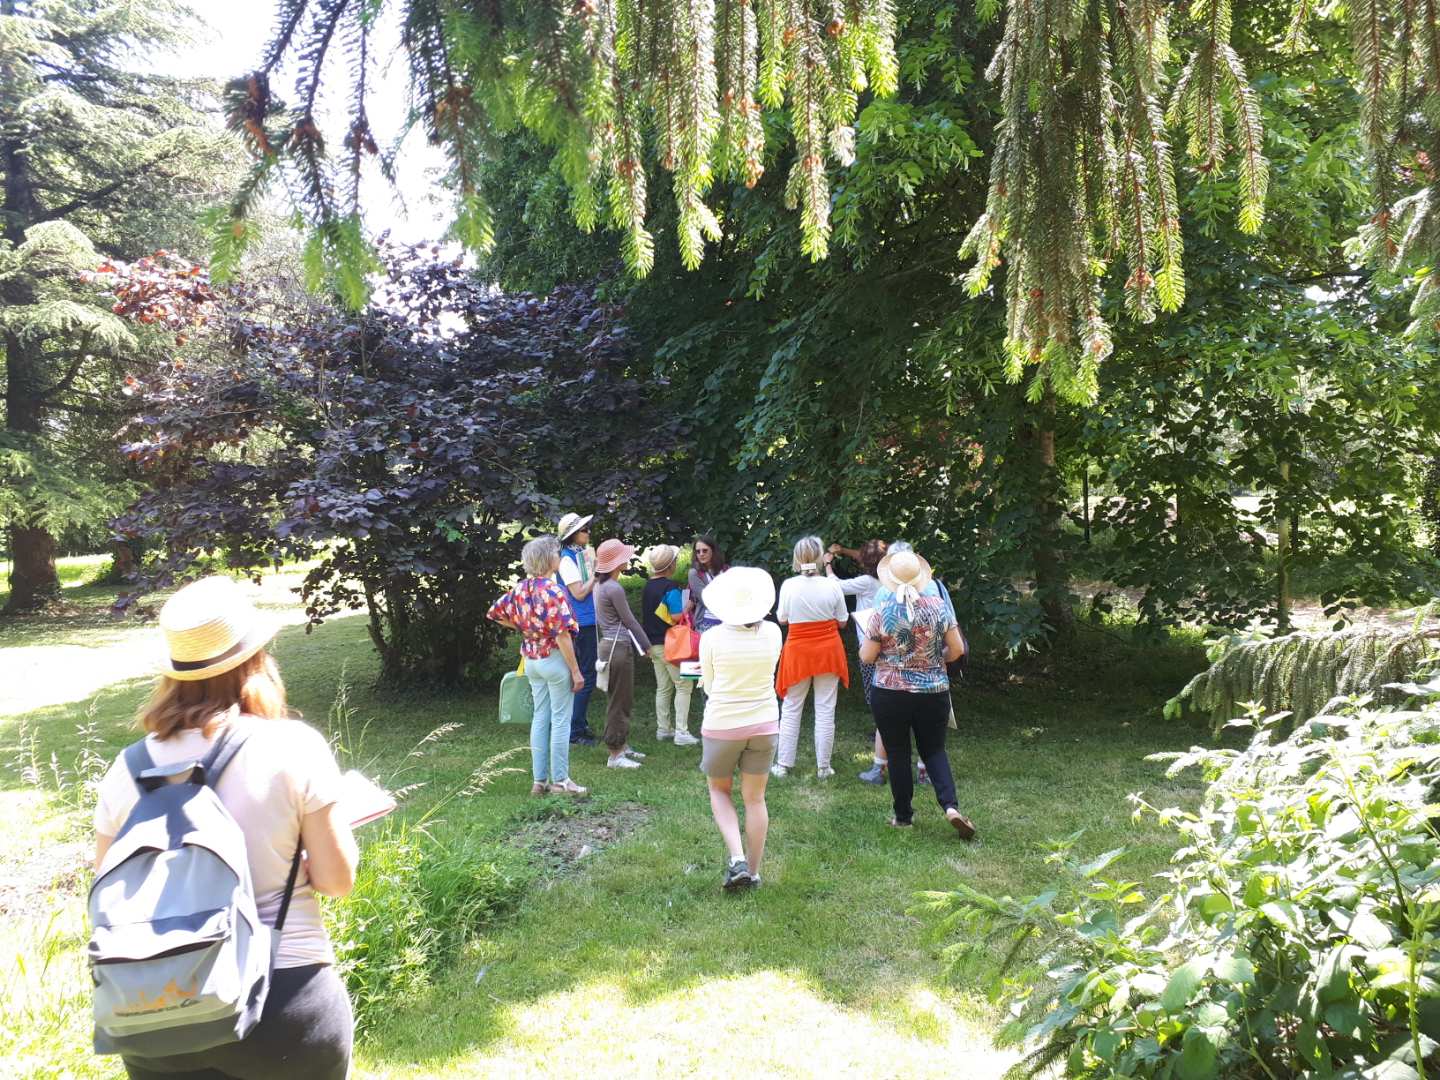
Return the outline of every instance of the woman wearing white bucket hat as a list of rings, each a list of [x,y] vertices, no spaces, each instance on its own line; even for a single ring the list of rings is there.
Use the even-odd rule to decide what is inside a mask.
[[[212,576],[182,588],[163,607],[159,622],[169,649],[157,686],[138,718],[148,734],[118,757],[99,785],[95,817],[97,868],[106,871],[105,858],[140,798],[137,773],[154,768],[191,778],[192,772],[172,768],[202,762],[216,750],[214,792],[243,831],[258,918],[273,926],[288,892],[291,900],[277,941],[271,984],[259,1023],[245,1038],[196,1053],[145,1058],[122,1054],[129,1077],[221,1075],[340,1080],[348,1073],[353,1029],[351,1007],[320,912],[317,895],[345,896],[353,885],[358,853],[348,818],[336,812],[343,781],[333,754],[323,735],[289,715],[279,671],[266,649],[277,627],[258,613],[232,579]]]
[[[892,552],[878,565],[877,574],[882,586],[866,628],[867,639],[860,649],[860,660],[876,665],[872,702],[874,716],[890,762],[909,762],[912,733],[942,811],[963,840],[973,839],[976,828],[958,809],[954,781],[944,747],[950,711],[949,681],[945,663],[960,658],[965,647],[952,611],[932,585],[933,576],[927,562],[913,551]],[[909,768],[891,768],[888,773],[894,808],[891,824],[899,828],[912,825],[914,784]]]
[[[782,645],[779,625],[765,620],[776,601],[775,582],[764,569],[734,566],[720,574],[704,588],[703,606],[719,623],[700,637],[701,684],[707,695],[702,731],[702,770],[707,777],[712,813],[728,851],[722,885],[728,892],[758,886],[768,827],[765,791],[779,733],[779,710],[773,682]],[[744,844],[733,798],[733,777],[738,767],[745,813]]]

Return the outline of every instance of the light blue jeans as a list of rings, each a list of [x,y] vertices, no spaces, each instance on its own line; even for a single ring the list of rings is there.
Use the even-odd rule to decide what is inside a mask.
[[[526,659],[525,672],[531,688],[534,706],[530,738],[533,777],[536,782],[560,783],[569,778],[568,769],[570,743],[569,738],[574,695],[569,667],[558,647],[547,657],[540,660]]]

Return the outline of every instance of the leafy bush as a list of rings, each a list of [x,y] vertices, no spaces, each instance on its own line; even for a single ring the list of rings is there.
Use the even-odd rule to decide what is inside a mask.
[[[1181,1078],[1311,1076],[1400,1080],[1437,1075],[1440,1026],[1440,808],[1440,698],[1412,710],[1377,710],[1363,700],[1310,721],[1278,743],[1271,740],[1276,722],[1240,721],[1260,728],[1246,750],[1198,749],[1174,757],[1171,774],[1198,767],[1210,783],[1198,812],[1155,808],[1135,797],[1136,814],[1153,814],[1184,837],[1160,895],[1148,900],[1138,883],[1104,876],[1121,851],[1112,851],[1082,866],[1072,854],[1073,837],[1052,856],[1067,871],[1060,886],[1027,901],[986,896],[968,888],[927,896],[924,905],[958,941],[945,950],[954,963],[971,966],[999,941],[1007,949],[997,990],[1011,998],[1014,1017],[1000,1039],[1030,1049],[1012,1074],[1030,1077],[1061,1061],[1067,1077]]]
[[[343,900],[326,904],[326,920],[340,967],[349,986],[359,1028],[368,1025],[388,1003],[413,999],[449,961],[479,926],[514,907],[533,874],[522,852],[501,845],[478,843],[458,834],[443,837],[423,829],[387,822],[375,839],[365,845],[354,890]]]

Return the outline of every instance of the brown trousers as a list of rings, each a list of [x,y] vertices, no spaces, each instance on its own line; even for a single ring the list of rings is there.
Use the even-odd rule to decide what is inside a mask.
[[[603,739],[604,743],[613,754],[624,748],[627,744],[633,710],[634,692],[635,652],[628,634],[624,634],[618,639],[601,639],[597,659],[609,662],[609,687],[607,693],[606,724]]]

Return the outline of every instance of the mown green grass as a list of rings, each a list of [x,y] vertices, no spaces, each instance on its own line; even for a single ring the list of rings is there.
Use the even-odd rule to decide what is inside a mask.
[[[562,817],[594,822],[636,803],[646,814],[619,841],[560,873],[542,866],[513,913],[488,923],[422,991],[372,1021],[356,1055],[359,1074],[379,1077],[712,1074],[736,1070],[775,1076],[996,1076],[1006,1061],[986,1045],[997,1019],[978,986],[948,982],[925,924],[908,914],[917,892],[964,882],[996,893],[1036,892],[1048,880],[1047,843],[1085,828],[1087,849],[1131,848],[1121,872],[1144,878],[1163,867],[1174,838],[1131,821],[1125,795],[1141,789],[1157,802],[1189,801],[1192,790],[1170,785],[1146,753],[1187,746],[1201,733],[1161,722],[1158,706],[1199,666],[1193,647],[1137,651],[1106,635],[1087,632],[1063,662],[1015,669],[977,662],[970,683],[955,694],[962,727],[951,748],[963,806],[982,831],[979,844],[959,845],[923,787],[913,832],[888,829],[889,794],[856,782],[853,774],[868,763],[871,731],[858,688],[842,693],[834,781],[813,779],[813,745],[803,738],[798,774],[770,785],[771,834],[762,890],[736,898],[718,889],[722,850],[710,818],[696,749],[655,744],[649,665],[639,665],[634,746],[651,754],[640,771],[606,770],[603,748],[576,750],[571,772],[595,793],[586,805],[529,799],[528,752],[478,796],[448,799],[427,825],[440,842],[533,842]],[[294,705],[322,727],[343,670],[364,735],[360,753],[384,779],[425,783],[405,804],[412,822],[460,787],[483,760],[525,742],[525,730],[496,725],[494,690],[452,695],[380,692],[362,620],[347,617],[307,635],[297,626],[282,630],[276,648]],[[26,971],[0,987],[0,1006],[13,1021],[0,1030],[0,1057],[25,1076],[114,1076],[114,1064],[89,1056],[80,890],[73,881],[0,919],[0,964],[23,957]],[[108,626],[67,632],[50,625],[11,633],[29,648],[32,677],[53,681],[52,704],[25,710],[36,761],[73,761],[83,723],[112,755],[133,736],[128,723],[149,685],[142,670],[78,701],[66,691],[66,670],[43,670],[52,642],[86,640],[124,649],[154,629]],[[0,770],[0,880],[23,880],[43,852],[85,836],[82,816],[54,794],[53,780],[34,788],[13,765]],[[22,716],[0,706],[0,760],[19,753]],[[455,721],[465,726],[409,755],[426,732]],[[600,727],[605,699],[595,695],[591,726]],[[288,582],[281,581],[266,596],[281,604]]]

